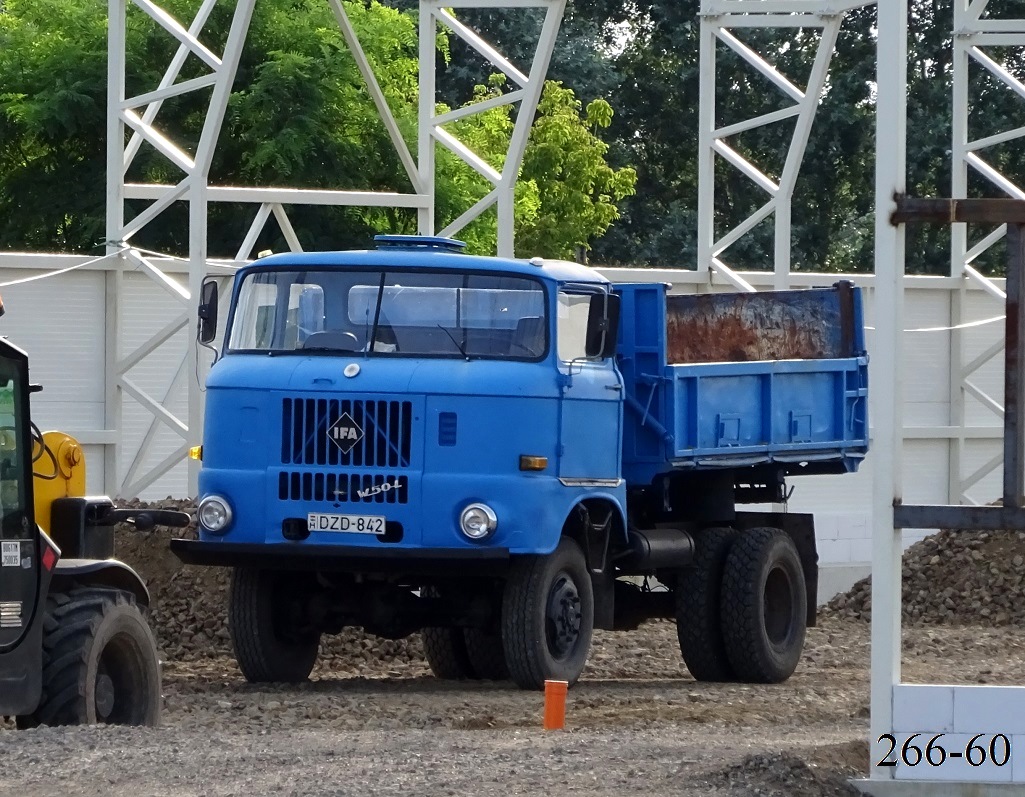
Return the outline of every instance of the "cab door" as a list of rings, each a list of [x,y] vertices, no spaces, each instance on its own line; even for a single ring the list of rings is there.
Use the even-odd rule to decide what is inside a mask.
[[[613,298],[600,286],[564,286],[558,293],[556,320],[556,352],[561,390],[560,405],[560,451],[558,475],[565,482],[616,485],[620,478],[623,381],[612,356],[602,356],[594,351],[598,338],[595,327],[599,305],[604,307],[606,327],[610,322],[607,310]]]
[[[23,353],[5,342],[0,348],[0,653],[20,642],[34,614],[39,582],[38,539],[31,509],[31,468],[27,376],[27,359]],[[49,463],[41,462],[43,468]]]
[[[28,360],[25,354],[5,341],[0,341],[0,715],[16,715],[34,712],[41,690],[42,664],[42,600],[49,578],[40,559],[40,537],[35,523],[32,502],[32,468],[28,394]],[[56,554],[50,551],[49,567],[56,561]],[[41,461],[40,468],[44,469],[50,463]]]

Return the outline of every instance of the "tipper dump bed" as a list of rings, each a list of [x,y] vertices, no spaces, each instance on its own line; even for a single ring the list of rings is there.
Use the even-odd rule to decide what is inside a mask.
[[[711,469],[777,463],[789,474],[855,471],[868,449],[867,366],[860,290],[843,281],[830,288],[742,294],[667,295],[666,286],[657,284],[622,284],[614,287],[622,297],[619,363],[625,382],[623,473],[629,484],[648,484],[657,475],[672,469]]]

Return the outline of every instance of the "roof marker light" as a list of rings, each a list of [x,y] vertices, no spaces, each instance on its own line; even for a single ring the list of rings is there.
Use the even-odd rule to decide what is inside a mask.
[[[466,246],[465,242],[450,238],[435,236],[401,235],[376,235],[374,239],[378,249],[399,249],[419,251],[430,250],[453,252],[461,252]]]

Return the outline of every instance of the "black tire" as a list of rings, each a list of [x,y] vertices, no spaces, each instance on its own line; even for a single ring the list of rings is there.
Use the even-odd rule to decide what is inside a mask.
[[[469,657],[462,629],[446,627],[426,627],[421,632],[426,660],[435,677],[445,680],[460,680],[474,678],[474,673]]]
[[[301,584],[295,575],[273,571],[242,567],[234,569],[231,582],[229,608],[229,630],[237,662],[246,680],[253,683],[275,682],[298,683],[308,679],[317,658],[321,633],[303,625],[297,603],[302,600]]]
[[[734,670],[742,681],[754,683],[778,683],[786,680],[795,670],[803,651],[807,619],[807,591],[800,556],[791,538],[782,529],[760,528],[745,532],[735,542],[727,560],[722,589],[722,623],[727,652]]]
[[[577,543],[564,537],[551,555],[522,557],[513,566],[506,582],[503,596],[501,637],[510,678],[523,689],[542,689],[546,680],[563,680],[572,685],[577,681],[587,661],[593,628],[594,605],[592,584],[583,553]]]
[[[681,571],[677,579],[675,591],[675,611],[679,644],[682,656],[692,676],[698,681],[722,682],[736,680],[736,675],[727,654],[721,624],[721,599],[723,576],[727,559],[738,533],[733,528],[717,527],[703,530],[696,535],[694,560],[691,565]]]
[[[52,725],[106,724],[155,726],[159,724],[162,706],[160,665],[154,637],[132,594],[119,590],[82,587],[49,596],[44,621],[43,656],[43,693],[41,702],[33,714],[15,718],[18,728]]]
[[[481,679],[498,681],[509,679],[509,672],[506,662],[500,634],[473,628],[463,630],[465,648],[474,677]]]

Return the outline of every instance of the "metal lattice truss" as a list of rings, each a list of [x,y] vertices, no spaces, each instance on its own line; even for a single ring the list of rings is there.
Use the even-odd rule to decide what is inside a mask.
[[[793,192],[820,99],[824,90],[835,43],[846,12],[872,3],[876,0],[701,0],[699,161],[698,270],[713,270],[741,291],[755,290],[728,265],[724,252],[772,214],[775,222],[774,271],[777,290],[789,285],[791,253],[791,211]],[[776,88],[788,103],[782,109],[722,127],[717,126],[715,100],[717,83],[716,51],[721,42]],[[820,35],[816,57],[804,89],[800,88],[770,62],[744,42],[734,31],[753,28],[766,29],[819,29]],[[717,239],[715,225],[715,172],[717,157],[742,174],[766,196],[766,201],[754,213]],[[795,118],[794,129],[781,175],[775,179],[727,143],[731,137],[762,126],[781,123]]]
[[[288,216],[288,208],[305,205],[390,207],[416,209],[421,234],[434,234],[435,149],[440,143],[492,184],[492,190],[441,231],[451,236],[497,204],[499,255],[513,255],[513,201],[515,185],[567,0],[421,0],[419,40],[420,88],[417,159],[405,142],[341,0],[324,0],[330,7],[410,182],[409,193],[210,186],[210,171],[256,0],[236,0],[229,34],[219,55],[203,42],[204,29],[219,0],[203,0],[192,22],[179,22],[154,0],[109,0],[107,163],[107,253],[121,264],[108,278],[107,364],[106,429],[121,430],[122,402],[126,395],[153,415],[141,447],[122,475],[120,436],[105,454],[106,491],[131,497],[182,462],[190,446],[199,442],[203,411],[198,348],[195,344],[196,310],[202,280],[207,273],[230,273],[232,266],[250,259],[257,240],[272,216],[291,250],[303,249]],[[512,92],[438,115],[435,88],[436,38],[439,23],[462,39],[517,86]],[[451,9],[515,7],[544,8],[545,17],[537,51],[526,75],[456,17]],[[182,312],[155,335],[129,353],[120,351],[124,268],[147,273],[181,304]],[[126,18],[133,4],[179,44],[157,87],[138,96],[126,97]],[[163,272],[158,262],[131,246],[134,236],[180,201],[189,203],[189,276],[185,285]],[[520,103],[508,151],[499,172],[445,128],[455,121],[500,105]],[[212,261],[207,250],[208,207],[213,201],[256,205],[253,222],[231,261]],[[199,142],[191,149],[174,140],[161,126],[160,109],[167,99],[201,91],[210,97]],[[132,377],[132,370],[185,329],[187,346],[176,374],[164,395],[151,395]],[[127,183],[126,175],[143,146],[157,153],[182,175],[174,184]],[[181,444],[155,464],[150,462],[154,440],[163,426],[179,437]],[[166,408],[184,388],[188,398],[187,418],[179,418]],[[178,82],[183,67],[191,59],[201,63],[207,74]],[[150,204],[126,221],[125,202],[142,199]],[[190,491],[195,489],[195,471],[190,474]]]
[[[494,188],[440,232],[446,236],[454,235],[492,206],[497,204],[498,220],[498,255],[508,257],[514,255],[514,191],[537,105],[540,98],[566,5],[566,0],[502,0],[492,3],[480,0],[420,0],[420,56],[421,68],[419,130],[430,132],[419,139],[420,174],[423,180],[434,174],[435,143],[444,146],[488,181]],[[433,64],[436,32],[439,23],[463,40],[518,87],[503,95],[441,114],[436,113],[434,69],[424,65]],[[457,19],[450,9],[505,6],[534,7],[547,9],[535,56],[528,74],[524,74],[471,29]],[[492,108],[512,103],[520,103],[507,155],[500,172],[466,147],[445,125]],[[423,233],[433,234],[433,204],[431,218],[420,228]]]
[[[1025,19],[990,18],[990,12],[1005,4],[979,0],[954,0],[953,77],[952,198],[967,198],[971,173],[982,178],[996,196],[1025,200],[1025,190],[1016,185],[985,158],[987,150],[1025,138],[1025,128],[1006,130],[972,141],[970,132],[972,112],[984,115],[985,109],[977,102],[973,102],[970,75],[971,70],[981,70],[992,78],[991,83],[1025,103],[1025,84],[987,51],[993,48],[1025,48]],[[974,282],[993,298],[992,311],[1002,313],[1006,296],[1000,286],[980,273],[972,264],[1006,236],[1006,224],[987,232],[977,241],[971,243],[969,225],[952,225],[951,276],[962,278],[962,289],[952,294],[951,306],[950,387],[951,423],[959,432],[951,441],[949,496],[951,503],[979,504],[968,492],[1003,465],[1003,452],[965,474],[966,444],[977,436],[967,423],[965,402],[969,395],[1002,422],[1004,411],[1001,401],[982,388],[975,376],[1004,350],[1003,338],[966,362],[966,336],[959,327],[971,319],[964,284]]]

